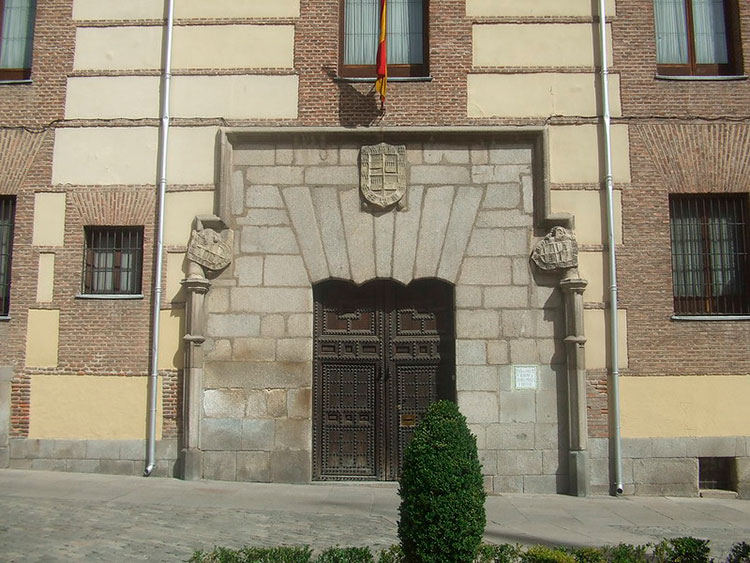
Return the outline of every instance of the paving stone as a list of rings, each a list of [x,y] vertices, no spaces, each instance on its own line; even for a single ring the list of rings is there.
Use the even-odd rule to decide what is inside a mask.
[[[505,287],[486,287],[484,290],[484,306],[488,308],[519,309],[524,309],[528,307],[528,289],[524,287],[503,286]]]
[[[512,165],[498,164],[496,165],[490,164],[488,165],[475,165],[471,167],[471,181],[475,184],[492,184],[501,183],[520,182],[520,178],[521,174],[530,172],[530,165]]]
[[[252,420],[246,419],[241,421],[241,450],[260,450],[269,451],[273,449],[274,439],[274,421],[269,419],[259,420]]]
[[[558,412],[566,408],[562,398],[556,391],[539,389],[536,394],[536,423],[557,423],[558,419]]]
[[[698,457],[733,457],[737,455],[737,442],[735,437],[697,437]]]
[[[360,148],[339,147],[339,163],[342,165],[359,165],[359,158]]]
[[[275,162],[276,164],[287,165],[292,164],[294,160],[294,150],[290,148],[282,147],[277,146],[276,151],[276,157]]]
[[[546,475],[567,475],[567,463],[564,458],[568,455],[566,451],[555,449],[550,449],[548,450],[542,450],[542,472]]]
[[[298,388],[310,384],[311,363],[250,362],[211,362],[206,364],[204,376],[204,386],[208,388],[231,387],[250,389],[269,388]]]
[[[208,451],[203,453],[203,473],[204,479],[223,480],[231,481],[236,479],[237,459],[237,452],[231,451],[222,451],[218,452]]]
[[[523,493],[523,476],[506,476],[496,475],[493,481],[493,489],[496,494],[509,493]]]
[[[173,460],[177,460],[178,444],[178,440],[175,438],[164,438],[166,439],[157,440],[155,446],[155,452],[157,459]]]
[[[294,164],[299,165],[307,166],[332,165],[337,164],[339,160],[338,150],[333,147],[315,147],[313,148],[298,148],[294,149]]]
[[[698,473],[698,460],[694,458],[654,458],[650,459],[633,459],[633,478],[636,485],[646,485],[651,486],[664,484],[694,487],[697,495]]]
[[[388,212],[374,215],[376,276],[380,278],[391,278],[392,274],[394,247],[394,241],[395,219],[394,212]]]
[[[291,223],[285,210],[281,209],[261,209],[249,209],[244,216],[237,218],[238,224],[243,225],[266,226],[285,226]]]
[[[236,469],[236,477],[237,481],[267,482],[270,481],[270,454],[266,452],[237,452]]]
[[[227,312],[229,308],[229,289],[225,288],[211,288],[206,297],[206,310],[210,313],[220,313]]]
[[[395,239],[398,245],[397,251],[394,252],[393,263],[393,278],[406,284],[413,279],[419,228],[424,190],[424,186],[410,186],[407,194],[408,202],[408,208],[397,213],[395,219]]]
[[[478,453],[480,463],[482,467],[482,474],[486,476],[490,475],[494,475],[496,471],[497,461],[497,452],[493,450],[479,450]]]
[[[104,474],[121,475],[132,475],[137,474],[140,469],[139,466],[137,470],[134,462],[129,460],[111,460],[101,460],[99,466],[99,472]]]
[[[488,164],[489,162],[488,149],[483,146],[472,146],[470,149],[470,159],[472,164]]]
[[[234,341],[232,357],[236,360],[261,361],[275,361],[275,352],[276,340],[269,338],[236,338]]]
[[[298,255],[266,255],[263,270],[263,284],[267,286],[288,286],[305,287],[309,286],[309,280],[302,257]]]
[[[275,148],[271,146],[264,147],[254,146],[252,147],[244,147],[240,150],[233,151],[232,160],[232,165],[237,166],[262,165],[271,165],[275,164]]]
[[[519,164],[530,165],[532,158],[532,148],[529,146],[525,146],[521,147],[505,147],[489,148],[489,162],[493,164]]]
[[[687,457],[687,443],[685,439],[681,438],[651,438],[651,449],[653,457],[669,457],[667,458],[683,457]]]
[[[426,145],[422,153],[424,162],[430,164],[464,164],[469,162],[469,152],[464,149],[440,148]]]
[[[555,450],[559,447],[565,447],[567,438],[563,433],[561,436],[561,429],[558,424],[550,423],[537,423],[534,428],[535,434],[535,449],[548,450]]]
[[[8,468],[10,464],[10,447],[0,447],[0,469],[4,468]]]
[[[246,205],[250,208],[285,208],[278,186],[269,185],[251,185],[246,188]]]
[[[519,258],[512,258],[512,281],[514,285],[528,287],[531,279],[529,261],[527,257]]]
[[[252,390],[247,393],[247,402],[244,416],[247,418],[255,418],[269,416],[267,401],[267,394],[265,390]]]
[[[346,279],[350,279],[349,259],[347,251],[347,242],[344,230],[342,214],[339,204],[338,191],[330,186],[311,190],[312,198],[321,238],[330,276]]]
[[[486,449],[486,435],[485,426],[482,424],[468,424],[468,427],[471,433],[476,437],[477,445],[477,449]]]
[[[531,227],[533,223],[533,217],[529,214],[516,209],[512,210],[483,210],[478,213],[476,228],[499,228],[522,227]]]
[[[87,440],[50,440],[50,449],[49,456],[55,458],[65,458],[82,459],[86,457],[87,444]],[[119,440],[118,445],[122,442]]]
[[[230,197],[229,195],[231,210],[234,215],[241,215],[244,211],[244,172],[241,170],[235,170],[231,176],[231,180]]]
[[[206,349],[205,354],[205,359],[212,361],[221,361],[230,360],[232,357],[231,341],[222,339],[218,340],[212,340],[208,339],[207,344],[203,344]]]
[[[530,338],[524,338],[522,339],[509,339],[511,363],[516,364],[530,364],[532,365],[540,363],[540,356],[538,348],[538,341]]]
[[[215,337],[240,337],[257,336],[260,331],[260,316],[252,314],[208,314],[208,335]]]
[[[63,459],[32,459],[31,461],[30,469],[45,471],[67,471],[67,460]],[[106,473],[108,471],[100,471]]]
[[[86,440],[85,445],[86,449],[85,458],[90,459],[102,459],[117,460],[120,456],[120,444],[118,440]]]
[[[633,458],[637,459],[642,458],[652,458],[652,443],[650,438],[624,438],[621,443],[622,451],[622,456],[626,458]]]
[[[589,438],[588,443],[588,450],[590,459],[605,458],[609,458],[609,439],[605,438]]]
[[[537,336],[537,320],[533,311],[519,309],[517,310],[507,310],[502,313],[502,333],[505,338],[533,338]],[[488,292],[486,289],[485,294],[487,300]]]
[[[84,459],[82,460],[76,459],[66,460],[66,466],[65,470],[67,471],[79,473],[100,473],[100,460]]]

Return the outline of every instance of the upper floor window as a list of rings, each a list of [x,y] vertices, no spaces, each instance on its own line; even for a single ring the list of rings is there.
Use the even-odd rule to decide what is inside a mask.
[[[677,315],[750,315],[750,270],[748,256],[748,196],[722,195],[671,195],[670,200],[670,217],[674,310]]]
[[[30,78],[31,70],[33,31],[34,25],[36,4],[35,0],[0,0],[0,80],[20,80]]]
[[[137,295],[141,293],[141,287],[143,252],[143,227],[85,227],[85,251],[83,285],[83,294],[128,295]]]
[[[0,196],[0,316],[6,316],[9,314],[10,297],[10,278],[15,206],[15,196]]]
[[[735,0],[654,0],[657,56],[658,73],[664,75],[695,76],[712,76],[738,74],[739,70],[739,50],[737,42],[737,29],[738,14]]]
[[[427,0],[387,0],[387,14],[386,35],[388,75],[394,77],[427,76]],[[380,0],[341,0],[340,75],[350,77],[375,77],[375,66],[379,34],[380,14]]]

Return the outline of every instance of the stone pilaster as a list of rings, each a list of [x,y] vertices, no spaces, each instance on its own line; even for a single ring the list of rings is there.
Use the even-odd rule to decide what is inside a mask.
[[[13,368],[10,366],[0,366],[0,468],[7,468],[9,465],[9,444],[10,424],[11,402],[11,382],[13,375]]]

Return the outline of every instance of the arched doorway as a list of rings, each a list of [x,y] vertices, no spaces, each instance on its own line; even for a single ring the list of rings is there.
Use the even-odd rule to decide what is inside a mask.
[[[437,280],[416,280],[407,286],[390,280],[377,280],[358,286],[350,282],[331,280],[314,285],[315,317],[313,396],[314,419],[313,432],[313,479],[395,480],[398,476],[403,451],[413,432],[415,425],[431,403],[439,399],[455,399],[455,356],[454,289],[451,284]]]

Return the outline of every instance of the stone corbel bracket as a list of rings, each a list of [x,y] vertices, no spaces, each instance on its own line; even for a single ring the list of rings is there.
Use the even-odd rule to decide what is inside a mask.
[[[564,295],[566,326],[565,342],[567,354],[568,410],[570,434],[569,441],[569,453],[570,493],[577,496],[588,496],[589,490],[587,440],[588,436],[586,394],[585,346],[586,341],[583,320],[583,294],[588,282],[580,277],[578,269],[578,248],[574,233],[570,230],[561,226],[555,226],[549,232],[534,248],[530,259],[540,271],[560,274],[559,285]]]
[[[187,293],[185,348],[185,374],[183,400],[183,417],[185,428],[180,454],[180,466],[182,477],[187,480],[202,479],[202,453],[200,449],[200,415],[202,399],[203,362],[203,349],[202,345],[205,340],[203,321],[204,301],[211,284],[207,276],[225,268],[231,263],[233,248],[233,233],[220,218],[212,215],[201,215],[196,216],[187,252],[188,264],[188,276],[181,282]]]

